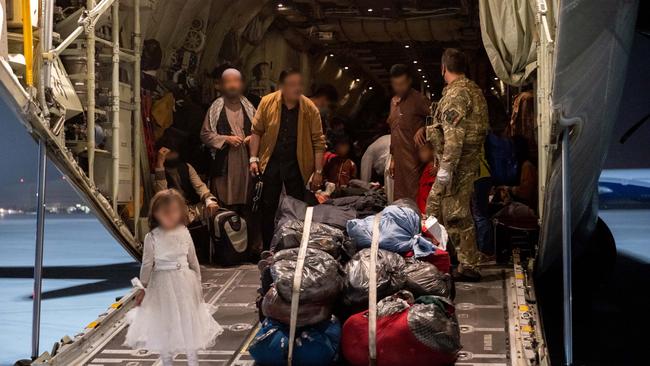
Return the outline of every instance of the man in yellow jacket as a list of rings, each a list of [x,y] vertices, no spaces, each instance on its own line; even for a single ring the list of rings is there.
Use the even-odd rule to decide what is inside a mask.
[[[263,97],[259,105],[252,124],[252,132],[250,144],[250,170],[252,175],[262,175],[263,187],[261,202],[264,248],[269,247],[274,231],[274,217],[279,203],[279,199],[283,186],[287,195],[303,201],[305,193],[305,184],[311,179],[311,190],[316,191],[322,184],[322,163],[325,143],[319,111],[313,103],[302,94],[302,76],[297,70],[284,70],[279,77],[280,89]]]

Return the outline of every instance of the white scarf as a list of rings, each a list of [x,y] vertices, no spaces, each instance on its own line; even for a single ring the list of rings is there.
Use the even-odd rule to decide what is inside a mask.
[[[223,109],[225,102],[223,97],[218,97],[212,104],[208,111],[209,115],[210,128],[215,132],[217,131],[217,123],[220,115]],[[245,97],[241,96],[240,100],[243,107],[244,111],[252,124],[256,110],[252,103]]]

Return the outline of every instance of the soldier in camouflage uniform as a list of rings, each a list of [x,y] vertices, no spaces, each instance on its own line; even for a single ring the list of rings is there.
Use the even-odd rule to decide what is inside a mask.
[[[488,123],[487,104],[482,92],[478,86],[464,75],[465,66],[465,57],[460,51],[453,49],[446,49],[442,59],[442,71],[447,85],[442,92],[442,96],[433,113],[433,125],[428,128],[427,136],[433,145],[439,167],[438,173],[427,202],[427,215],[432,215],[439,219],[448,231],[452,243],[456,248],[460,264],[454,274],[455,279],[462,281],[479,281],[481,276],[478,271],[479,255],[476,243],[475,228],[470,208],[470,203],[473,192],[474,182],[479,176],[479,157],[487,133]]]

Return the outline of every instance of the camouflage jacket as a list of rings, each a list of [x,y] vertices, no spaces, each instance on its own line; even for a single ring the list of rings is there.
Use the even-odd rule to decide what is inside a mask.
[[[474,173],[478,174],[479,168],[479,159],[488,128],[488,114],[486,101],[481,90],[474,82],[463,76],[453,81],[443,89],[442,96],[435,109],[432,116],[432,124],[428,130],[427,136],[434,146],[434,151],[440,168],[446,170],[451,174],[452,178]]]

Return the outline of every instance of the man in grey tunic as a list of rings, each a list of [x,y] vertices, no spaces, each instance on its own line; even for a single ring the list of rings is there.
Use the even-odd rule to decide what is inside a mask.
[[[243,82],[241,74],[238,70],[230,68],[224,71],[222,75],[221,84],[222,96],[216,99],[211,106],[205,118],[201,133],[201,140],[211,151],[212,159],[209,171],[212,191],[221,205],[232,209],[242,214],[248,202],[251,188],[251,177],[248,171],[249,160],[248,147],[251,131],[251,122],[255,114],[255,108],[243,95]]]

